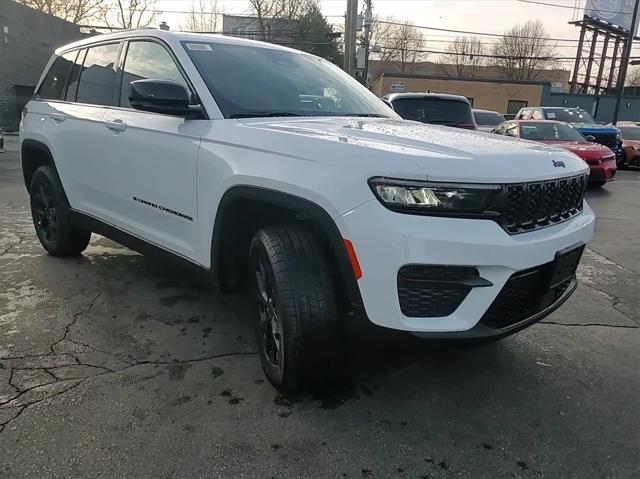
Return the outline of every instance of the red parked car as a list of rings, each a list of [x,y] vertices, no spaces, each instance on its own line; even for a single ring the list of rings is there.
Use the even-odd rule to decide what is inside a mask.
[[[625,153],[625,160],[621,167],[632,166],[640,167],[640,126],[639,126],[632,122],[618,122],[616,125],[620,131],[622,140],[622,147]]]
[[[594,138],[584,136],[572,126],[563,122],[547,120],[516,120],[504,122],[496,127],[493,133],[560,146],[574,153],[584,160],[590,167],[590,184],[599,187],[614,179],[617,170],[615,156],[609,148],[594,142]]]

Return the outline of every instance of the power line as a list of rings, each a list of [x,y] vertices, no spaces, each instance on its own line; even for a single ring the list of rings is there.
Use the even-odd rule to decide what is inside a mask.
[[[531,39],[538,40],[562,41],[578,43],[580,40],[572,39],[568,39],[545,37],[535,37],[493,33],[479,32],[460,30],[440,28],[420,25],[414,25],[408,24],[411,27],[421,29],[465,34],[470,35],[485,36],[501,38]],[[406,26],[406,23],[394,22],[379,20],[376,21],[379,23],[400,26]]]

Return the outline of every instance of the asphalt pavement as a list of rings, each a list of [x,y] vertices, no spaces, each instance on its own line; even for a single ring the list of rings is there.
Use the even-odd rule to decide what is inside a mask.
[[[598,216],[597,232],[579,267],[580,287],[570,300],[545,321],[496,344],[480,347],[419,340],[397,333],[350,339],[343,377],[328,389],[293,400],[284,399],[264,380],[251,331],[251,313],[243,295],[221,296],[205,284],[96,235],[83,257],[62,260],[45,255],[34,234],[13,136],[7,139],[7,152],[0,155],[0,476],[9,478],[162,477],[330,478],[625,478],[640,477],[640,199],[640,171],[621,171],[616,181],[587,195]]]

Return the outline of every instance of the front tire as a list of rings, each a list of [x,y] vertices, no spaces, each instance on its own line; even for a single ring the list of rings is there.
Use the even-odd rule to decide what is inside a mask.
[[[91,232],[77,229],[71,224],[69,216],[69,205],[61,183],[55,169],[51,166],[47,165],[39,167],[34,173],[30,185],[30,203],[33,221],[37,236],[45,250],[51,255],[64,257],[78,255],[85,250],[90,240]]]
[[[590,183],[590,186],[594,188],[599,188],[603,187],[606,183],[606,181],[602,180],[598,181],[594,181]]]
[[[257,317],[255,323],[258,348],[264,372],[272,385],[284,394],[295,394],[304,388],[317,385],[332,376],[339,349],[337,340],[337,310],[334,290],[324,253],[315,237],[305,228],[296,225],[267,227],[258,231],[251,242],[249,257],[251,288],[256,304]]]

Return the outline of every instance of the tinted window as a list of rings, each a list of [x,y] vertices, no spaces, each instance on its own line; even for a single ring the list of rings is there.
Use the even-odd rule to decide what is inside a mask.
[[[619,130],[623,139],[634,140],[640,140],[640,127],[618,127]]]
[[[253,47],[221,43],[183,42],[184,48],[200,73],[225,117],[293,115],[309,116],[349,115],[359,114],[389,117],[395,116],[379,99],[353,78],[327,61],[311,55],[291,52],[274,48]]]
[[[505,121],[503,116],[497,113],[493,112],[486,112],[474,111],[474,115],[477,125],[485,125],[490,126],[497,125]]]
[[[166,49],[157,43],[151,42],[141,41],[139,42],[131,42],[128,47],[124,68],[122,86],[120,94],[120,105],[126,107],[130,107],[129,97],[131,89],[130,82],[137,80],[145,79],[168,80],[172,80],[177,82],[186,87],[188,87],[178,68],[174,62],[171,56]]]
[[[118,48],[118,44],[108,44],[89,48],[84,61],[80,78],[77,95],[77,101],[81,103],[86,103],[98,105],[109,105],[113,104],[113,90],[115,78],[115,74],[114,65]]]
[[[536,123],[523,123],[520,127],[520,136],[522,139],[535,140],[563,141],[585,141],[584,137],[574,128],[568,125],[552,122],[540,122]]]
[[[447,99],[434,98],[399,98],[393,101],[394,110],[403,118],[430,124],[453,125],[469,124],[474,122],[470,105],[466,102]]]
[[[38,94],[43,99],[60,100],[63,96],[65,87],[68,80],[70,71],[77,54],[77,50],[72,52],[68,52],[56,58],[46,75],[40,87]]]
[[[572,123],[588,123],[592,124],[597,122],[586,112],[584,110],[576,109],[551,109],[546,111],[547,119],[554,120],[562,121]]]
[[[75,62],[71,70],[68,86],[66,91],[65,100],[75,102],[77,97],[77,93],[80,74],[87,50],[83,48],[79,53]]]

